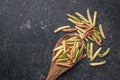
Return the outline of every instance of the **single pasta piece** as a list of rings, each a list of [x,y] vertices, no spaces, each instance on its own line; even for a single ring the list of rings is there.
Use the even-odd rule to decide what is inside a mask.
[[[68,18],[68,22],[69,21],[74,24],[82,24],[84,23],[78,22],[70,18]]]
[[[99,30],[101,34],[101,35],[103,38],[104,40],[106,38],[104,32],[101,24],[99,24]]]
[[[64,29],[61,31],[66,32],[72,32],[78,30],[75,28],[70,28],[68,29]]]
[[[83,15],[78,12],[75,12],[75,14],[81,18],[83,20],[87,22],[89,22]]]
[[[72,65],[64,63],[56,63],[56,65],[64,67],[72,67]]]
[[[61,27],[60,27],[54,30],[54,33],[56,33],[64,29],[69,28],[71,27],[69,26],[63,26]]]
[[[53,49],[53,51],[56,51],[63,48],[63,45],[62,45],[60,46],[59,46]]]
[[[81,20],[75,16],[71,15],[72,14],[67,14],[68,17],[78,22],[81,22]]]
[[[98,66],[103,65],[107,62],[105,61],[100,62],[90,63],[91,66]]]
[[[90,33],[92,34],[90,34],[93,39],[96,43],[97,45],[101,46],[102,45],[94,35],[95,34]]]
[[[93,43],[90,43],[90,58],[92,58],[93,54]]]
[[[63,52],[67,51],[66,50],[66,43],[64,39],[62,42],[63,48]]]
[[[83,28],[88,29],[90,27],[82,24],[77,24],[76,26],[80,28]]]
[[[102,54],[98,54],[99,57],[104,57],[109,54],[110,50],[110,48],[109,48]]]
[[[65,58],[63,59],[57,59],[56,62],[65,62],[70,58]]]
[[[87,57],[90,58],[90,51],[89,47],[90,47],[89,43],[87,43],[87,49],[86,47]]]
[[[97,12],[97,11],[94,12],[93,21],[93,26],[97,25],[96,24]]]
[[[59,55],[63,52],[63,49],[60,49],[55,55],[52,60],[53,61],[55,61]]]
[[[92,25],[92,18],[91,17],[89,8],[88,7],[87,12],[88,19],[91,25]]]
[[[98,54],[102,49],[102,47],[100,47],[95,53],[91,59],[89,60],[92,61],[96,58]]]

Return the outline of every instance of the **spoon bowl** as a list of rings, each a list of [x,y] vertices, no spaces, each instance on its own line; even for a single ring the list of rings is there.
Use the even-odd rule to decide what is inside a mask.
[[[46,79],[47,80],[55,80],[62,74],[74,66],[76,64],[74,64],[70,67],[59,66],[54,63],[56,62],[51,61],[51,63],[50,70]],[[75,37],[80,38],[78,35],[74,34],[69,34],[67,35],[66,35],[60,38],[57,43],[56,42],[55,48],[59,46],[60,46],[62,41],[68,39],[72,37],[73,37],[77,36]],[[57,51],[54,52],[53,50],[53,53],[52,58],[53,58],[56,52]],[[79,57],[78,62],[82,57],[83,55]],[[85,55],[84,54],[84,56],[85,56]]]

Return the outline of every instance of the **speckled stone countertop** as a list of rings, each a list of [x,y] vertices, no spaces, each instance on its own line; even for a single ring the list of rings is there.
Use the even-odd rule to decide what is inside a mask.
[[[0,80],[45,80],[45,76],[46,77],[49,70],[50,63],[52,54],[52,50],[57,40],[65,34],[61,32],[57,34],[54,34],[53,31],[56,28],[63,25],[69,24],[71,25],[67,20],[66,14],[69,13],[74,14],[75,10],[81,13],[85,16],[87,7],[88,9],[89,7],[92,13],[94,10],[98,11],[98,22],[103,24],[105,32],[107,39],[103,41],[103,46],[105,50],[107,47],[111,47],[111,51],[109,55],[101,60],[107,60],[107,64],[103,66],[99,67],[93,67],[89,66],[89,61],[88,59],[84,59],[73,68],[58,78],[57,80],[120,80],[120,41],[119,43],[120,37],[120,12],[120,1],[118,0],[0,0]]]

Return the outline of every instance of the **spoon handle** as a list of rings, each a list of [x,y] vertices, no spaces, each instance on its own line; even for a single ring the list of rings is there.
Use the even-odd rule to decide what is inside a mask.
[[[58,69],[51,69],[46,79],[47,80],[56,80],[56,79],[59,75],[61,71]]]
[[[47,80],[55,80],[63,73],[69,69],[67,68],[65,68],[57,66],[54,64],[52,64],[50,70],[46,79]]]

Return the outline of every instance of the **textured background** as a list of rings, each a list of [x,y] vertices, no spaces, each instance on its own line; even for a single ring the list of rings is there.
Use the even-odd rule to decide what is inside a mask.
[[[71,25],[67,20],[66,14],[69,13],[73,14],[76,10],[77,11],[85,15],[86,17],[86,9],[89,7],[92,13],[95,10],[99,11],[98,12],[98,22],[103,24],[103,25],[107,39],[103,41],[103,48],[104,46],[103,52],[107,47],[111,46],[111,52],[108,56],[100,60],[107,60],[107,64],[103,66],[99,67],[93,67],[89,66],[89,60],[87,59],[84,60],[79,63],[72,69],[57,79],[58,80],[120,80],[120,47],[119,49],[120,44],[119,39],[120,41],[120,21],[120,5],[119,7],[120,1],[118,0],[0,0],[0,80],[45,80],[45,76],[46,77],[49,70],[50,62],[51,60],[52,50],[55,44],[60,37],[64,35],[65,34],[61,32],[57,34],[54,34],[53,31],[56,28],[63,25],[69,24]]]

